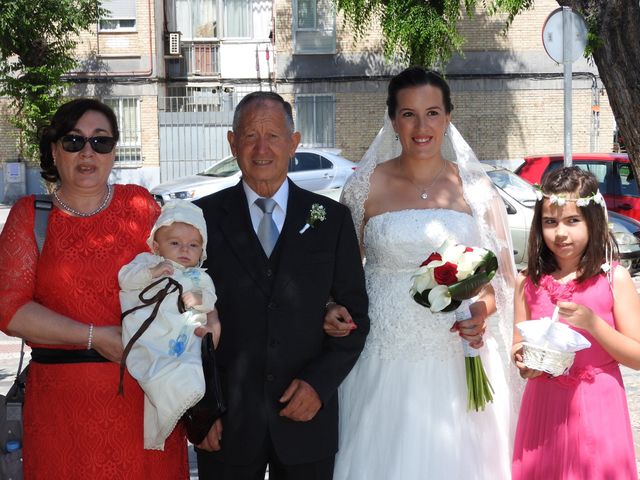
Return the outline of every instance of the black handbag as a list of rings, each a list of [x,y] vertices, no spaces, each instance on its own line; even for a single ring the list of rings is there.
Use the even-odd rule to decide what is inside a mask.
[[[0,479],[22,480],[22,441],[23,433],[22,410],[24,402],[25,387],[28,367],[22,370],[22,365],[24,353],[24,342],[23,340],[18,371],[15,379],[6,396],[0,394]]]
[[[215,351],[212,334],[208,332],[202,339],[202,362],[205,381],[205,393],[202,399],[196,404],[185,412],[182,418],[184,424],[186,428],[187,437],[192,444],[197,445],[203,441],[216,420],[222,416],[226,411],[226,406],[223,398],[219,373],[216,362]]]

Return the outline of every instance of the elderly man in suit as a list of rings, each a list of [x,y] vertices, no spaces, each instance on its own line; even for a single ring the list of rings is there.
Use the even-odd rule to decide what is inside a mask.
[[[357,360],[369,329],[368,306],[363,273],[355,231],[347,208],[329,199],[301,189],[287,178],[288,165],[300,140],[300,134],[294,130],[291,106],[276,93],[255,92],[246,96],[237,106],[228,140],[242,172],[242,181],[237,185],[196,201],[204,212],[208,228],[208,259],[205,265],[216,284],[222,333],[217,352],[228,411],[214,426],[198,450],[198,466],[201,479],[262,480],[268,464],[270,479],[292,480],[331,479],[338,438],[338,387]],[[322,332],[325,309],[329,297],[348,309],[357,327],[349,336],[338,338],[328,337]]]

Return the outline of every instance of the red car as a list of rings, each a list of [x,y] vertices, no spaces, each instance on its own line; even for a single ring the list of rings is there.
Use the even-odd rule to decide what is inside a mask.
[[[599,189],[606,201],[608,209],[635,219],[640,220],[640,193],[633,172],[630,161],[627,154],[603,153],[588,153],[586,154],[573,154],[573,164],[595,175],[600,184]],[[531,183],[541,183],[544,174],[563,166],[564,158],[563,154],[553,155],[529,156],[524,158],[524,163],[516,169],[514,172]]]

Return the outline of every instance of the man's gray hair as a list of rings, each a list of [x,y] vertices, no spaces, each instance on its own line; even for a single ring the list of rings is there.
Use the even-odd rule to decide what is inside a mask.
[[[232,128],[235,133],[239,126],[241,117],[245,108],[251,104],[258,102],[269,101],[275,102],[281,105],[284,113],[287,126],[292,134],[294,131],[294,124],[291,104],[283,99],[280,95],[274,92],[260,91],[255,91],[243,97],[236,107],[234,114]]]

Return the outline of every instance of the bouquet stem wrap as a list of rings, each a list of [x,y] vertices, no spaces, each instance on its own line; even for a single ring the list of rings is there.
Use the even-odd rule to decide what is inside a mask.
[[[484,410],[486,404],[493,401],[493,388],[484,369],[479,349],[472,348],[467,340],[461,338],[465,360],[465,370],[468,396],[467,409],[477,411]],[[469,301],[465,301],[455,312],[456,321],[462,321],[470,318]]]

